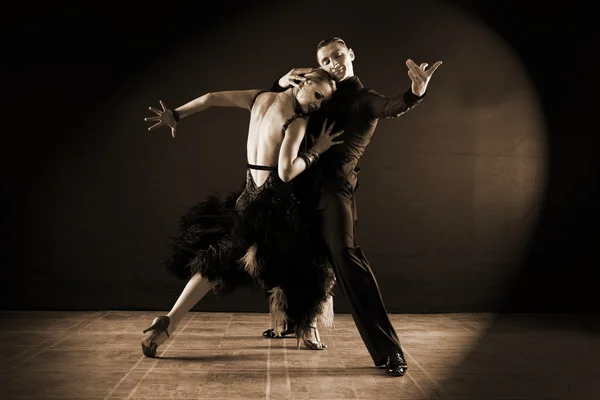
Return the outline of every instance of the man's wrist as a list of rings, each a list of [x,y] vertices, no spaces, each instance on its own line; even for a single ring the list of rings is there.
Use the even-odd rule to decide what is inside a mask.
[[[405,101],[410,104],[415,103],[423,99],[427,94],[427,90],[421,95],[420,96],[415,94],[412,90],[412,88],[411,87],[403,96]]]

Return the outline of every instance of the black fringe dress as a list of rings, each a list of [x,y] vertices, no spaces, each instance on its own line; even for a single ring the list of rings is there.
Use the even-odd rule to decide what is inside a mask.
[[[244,189],[223,198],[216,194],[211,195],[194,205],[180,220],[180,235],[174,239],[171,251],[163,263],[166,269],[181,279],[187,280],[197,272],[214,285],[213,293],[228,293],[239,287],[257,284],[269,293],[269,306],[274,330],[280,334],[286,319],[296,322],[298,335],[303,335],[314,320],[322,327],[329,328],[333,326],[333,313],[332,290],[335,280],[332,268],[328,261],[327,249],[317,230],[314,212],[306,207],[293,181],[288,183],[281,181],[277,173],[277,167],[267,167],[248,164]],[[250,171],[252,169],[271,170],[267,180],[260,187],[256,185]],[[291,121],[302,115],[297,115],[289,119],[283,128],[284,134]]]

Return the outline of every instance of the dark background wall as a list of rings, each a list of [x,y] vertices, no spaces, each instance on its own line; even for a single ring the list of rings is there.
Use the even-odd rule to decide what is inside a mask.
[[[359,241],[371,261],[389,311],[406,312],[519,310],[524,311],[594,310],[594,286],[598,279],[598,160],[593,112],[598,62],[587,32],[592,26],[573,8],[526,10],[516,2],[432,1],[418,2],[348,2],[342,11],[314,0],[287,6],[268,1],[255,5],[219,1],[210,13],[205,2],[181,2],[171,8],[128,10],[106,4],[97,9],[59,5],[19,10],[3,28],[3,62],[5,130],[2,135],[2,227],[3,309],[170,308],[185,283],[166,277],[159,267],[179,218],[193,202],[213,191],[226,192],[239,184],[244,174],[244,147],[248,113],[240,109],[212,109],[183,121],[174,141],[166,130],[149,132],[143,119],[160,98],[173,108],[208,91],[267,87],[294,66],[315,66],[314,45],[322,38],[341,35],[356,52],[355,70],[366,85],[388,96],[404,91],[410,86],[404,62],[409,57],[419,62],[445,61],[432,79],[427,101],[399,119],[382,121],[361,165]],[[267,311],[260,291],[243,291],[223,298],[206,297],[197,310]],[[346,311],[342,296],[336,296],[336,311]]]

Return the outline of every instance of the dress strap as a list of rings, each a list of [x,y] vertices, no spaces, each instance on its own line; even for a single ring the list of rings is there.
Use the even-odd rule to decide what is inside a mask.
[[[292,105],[294,110],[294,115],[285,121],[285,122],[282,128],[282,136],[285,137],[286,132],[292,122],[296,120],[298,118],[307,118],[308,116],[307,114],[303,113],[301,107],[294,96],[290,98],[284,91],[283,95],[287,97],[292,101]]]
[[[296,113],[285,122],[282,129],[282,135],[285,136],[285,134],[290,124],[298,118],[306,118],[309,116],[308,115],[301,113]]]
[[[265,166],[255,165],[248,163],[247,166],[249,169],[260,170],[269,171],[273,171],[277,170],[277,166]]]

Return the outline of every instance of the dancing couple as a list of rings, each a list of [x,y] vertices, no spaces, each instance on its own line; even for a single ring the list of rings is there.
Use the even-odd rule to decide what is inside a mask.
[[[270,91],[260,90],[232,91],[208,93],[175,109],[170,109],[161,101],[162,110],[150,108],[156,115],[145,120],[157,122],[148,129],[169,126],[174,138],[181,119],[214,106],[247,108],[250,112],[247,146],[247,168],[245,186],[225,198],[213,195],[193,206],[181,220],[180,233],[164,266],[179,278],[189,280],[169,314],[155,318],[142,342],[143,353],[152,358],[158,347],[173,333],[184,315],[211,289],[216,293],[226,293],[242,286],[257,284],[267,292],[273,327],[262,334],[266,339],[295,334],[309,349],[322,350],[328,347],[320,341],[317,326],[331,327],[333,319],[332,288],[337,283],[345,297],[361,336],[376,366],[385,369],[390,376],[404,376],[408,367],[396,333],[389,319],[377,283],[366,258],[355,240],[356,211],[354,197],[358,184],[358,163],[371,139],[380,118],[395,118],[412,109],[424,99],[430,78],[441,63],[416,65],[411,59],[406,62],[412,88],[397,96],[389,98],[364,87],[354,72],[355,52],[339,37],[318,42],[316,53],[319,68],[294,68],[275,82]]]

